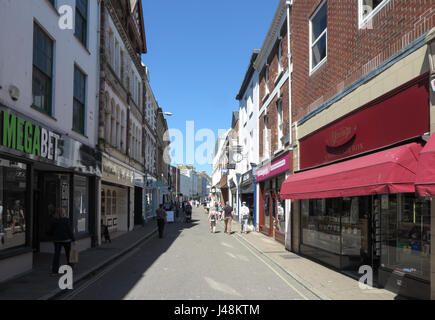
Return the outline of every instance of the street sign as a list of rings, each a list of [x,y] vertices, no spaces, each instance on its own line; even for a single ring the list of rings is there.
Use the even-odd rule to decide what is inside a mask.
[[[228,169],[222,169],[222,174],[228,174]]]

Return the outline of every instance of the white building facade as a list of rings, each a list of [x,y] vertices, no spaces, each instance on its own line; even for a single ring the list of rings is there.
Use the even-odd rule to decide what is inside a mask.
[[[58,12],[60,1],[37,0],[33,1],[14,1],[0,0],[0,27],[0,105],[3,128],[0,151],[0,282],[30,270],[42,252],[52,252],[53,246],[47,231],[54,214],[58,212],[70,219],[80,250],[87,249],[98,241],[98,196],[97,187],[101,174],[101,156],[94,150],[97,142],[99,65],[98,54],[99,7],[97,1],[82,1],[67,0],[61,1],[69,13],[64,21],[74,19],[73,29],[63,29],[58,25],[62,17]]]
[[[240,175],[238,189],[239,197],[238,195],[239,207],[244,201],[250,210],[250,215],[249,224],[255,227],[258,220],[255,209],[257,209],[255,187],[255,168],[259,161],[258,154],[259,143],[258,138],[259,85],[259,79],[258,72],[253,65],[258,56],[259,50],[254,50],[251,56],[250,62],[240,89],[236,98],[239,102],[239,118],[238,135],[239,145],[241,145],[240,155],[237,155],[235,160],[239,161],[237,164],[236,172]]]

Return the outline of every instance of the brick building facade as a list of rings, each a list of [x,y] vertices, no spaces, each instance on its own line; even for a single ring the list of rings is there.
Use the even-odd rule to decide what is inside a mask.
[[[294,66],[291,78],[292,125],[295,129],[293,163],[296,173],[287,179],[281,190],[283,197],[292,200],[291,245],[287,248],[356,275],[360,265],[370,265],[379,284],[401,295],[420,298],[434,297],[434,255],[429,251],[433,242],[428,234],[433,230],[434,207],[432,198],[420,196],[415,187],[415,176],[420,152],[433,131],[434,111],[429,98],[434,95],[429,90],[430,69],[428,45],[425,40],[428,33],[435,24],[435,10],[431,1],[414,1],[388,0],[372,2],[354,1],[326,0],[295,0],[292,5],[291,36],[292,61]],[[403,176],[397,173],[397,168],[381,169],[382,157],[393,154],[395,161],[400,161],[412,149],[416,155],[409,158],[410,177],[409,188],[399,189],[394,187]],[[371,182],[365,164],[375,158],[372,173],[378,177]],[[389,178],[383,181],[380,174],[388,172]],[[417,228],[421,233],[410,235]]]

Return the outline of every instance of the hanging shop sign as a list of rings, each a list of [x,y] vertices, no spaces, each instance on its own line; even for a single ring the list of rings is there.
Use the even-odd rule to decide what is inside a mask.
[[[290,154],[291,153],[287,152],[285,154],[270,162],[262,167],[257,169],[256,173],[256,177],[257,181],[260,181],[269,178],[278,174],[286,171],[290,169]]]
[[[27,158],[31,160],[43,162],[82,173],[101,176],[101,154],[94,149],[71,138],[49,129],[12,111],[3,109],[0,113],[0,150],[9,153],[13,155]]]

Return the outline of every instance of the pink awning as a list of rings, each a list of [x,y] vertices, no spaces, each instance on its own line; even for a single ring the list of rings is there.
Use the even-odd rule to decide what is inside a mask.
[[[427,143],[421,152],[417,170],[416,185],[416,190],[419,196],[435,196],[435,136],[433,135]]]
[[[359,196],[377,194],[404,193],[415,193],[415,188],[416,174],[419,154],[423,147],[417,143],[409,144],[328,166],[295,174],[289,177],[283,184],[281,190],[281,198],[286,199],[302,199]]]

